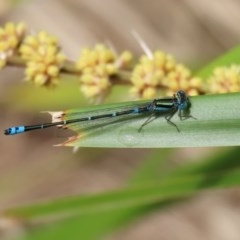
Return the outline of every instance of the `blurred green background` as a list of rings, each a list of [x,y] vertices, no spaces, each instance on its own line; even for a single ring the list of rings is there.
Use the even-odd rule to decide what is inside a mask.
[[[143,52],[131,33],[135,29],[143,38],[152,50],[159,49],[173,54],[177,60],[196,70],[206,63],[239,43],[240,35],[239,27],[240,13],[240,2],[236,0],[225,1],[163,0],[135,1],[97,0],[37,0],[13,1],[1,0],[0,5],[0,17],[1,25],[8,21],[25,21],[33,33],[44,30],[58,37],[67,56],[74,60],[78,57],[81,48],[99,43],[110,43],[117,51],[132,50],[139,57]],[[149,180],[162,179],[170,172],[188,164],[201,163],[209,156],[227,151],[222,161],[230,164],[239,158],[239,150],[210,148],[157,150],[145,149],[107,149],[83,148],[74,154],[70,148],[53,147],[52,145],[63,142],[68,133],[51,129],[11,137],[0,135],[0,239],[8,239],[17,233],[28,231],[29,226],[20,220],[6,218],[3,213],[7,209],[68,196],[95,194],[121,189],[136,184],[140,186]],[[233,189],[203,192],[189,199],[176,204],[170,200],[165,199],[161,206],[150,205],[140,210],[132,209],[125,217],[114,219],[110,218],[104,222],[104,216],[87,216],[81,224],[72,220],[68,223],[77,228],[81,225],[87,235],[69,235],[70,228],[66,228],[66,235],[39,238],[31,236],[27,239],[168,239],[186,240],[211,239],[215,240],[240,239],[240,206],[239,202],[240,191],[237,187]],[[1,129],[20,124],[32,124],[50,120],[49,116],[38,112],[49,110],[59,110],[90,105],[79,92],[77,79],[65,77],[59,87],[54,90],[38,89],[23,82],[23,69],[7,68],[0,73],[0,89]],[[130,99],[127,87],[118,87],[113,90],[105,102],[117,102]],[[90,234],[95,229],[99,229],[95,234]],[[105,228],[100,226],[102,218]],[[238,168],[237,163],[230,166]],[[42,224],[37,221],[32,225]],[[165,202],[167,207],[162,208]],[[107,237],[102,237],[103,232]]]

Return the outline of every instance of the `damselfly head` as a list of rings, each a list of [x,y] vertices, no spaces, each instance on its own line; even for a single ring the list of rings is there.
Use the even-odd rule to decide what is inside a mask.
[[[186,95],[185,91],[181,90],[179,90],[176,94],[175,96],[177,101],[177,103],[179,110],[184,110],[188,108],[189,104],[189,100],[187,94]]]

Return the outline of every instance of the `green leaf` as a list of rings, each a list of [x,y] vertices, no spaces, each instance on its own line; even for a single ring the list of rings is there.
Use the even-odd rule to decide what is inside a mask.
[[[23,239],[25,240],[32,239],[59,239],[59,235],[63,239],[96,239],[110,231],[111,231],[158,206],[161,207],[198,193],[200,191],[207,189],[231,187],[236,186],[240,184],[240,161],[238,161],[240,150],[237,149],[231,152],[229,151],[203,163],[191,164],[181,167],[164,178],[156,179],[116,191],[86,196],[82,196],[70,197],[49,202],[9,210],[5,212],[5,216],[23,219],[30,224],[39,224],[36,229],[32,228]]]
[[[153,153],[148,156],[145,160],[134,172],[133,177],[132,175],[128,182],[130,184],[141,184],[145,182],[151,181],[156,179],[160,180],[160,178],[167,176],[174,168],[174,167],[170,159],[174,153],[171,149],[167,149],[162,148],[164,149],[154,149]]]
[[[239,65],[240,61],[240,46],[237,46],[226,53],[222,55],[218,58],[214,59],[211,63],[208,64],[202,69],[195,74],[195,76],[198,76],[204,79],[205,79],[211,75],[216,67],[226,66],[230,66],[231,64],[235,64]]]
[[[12,107],[10,108],[17,108],[22,110],[20,111],[34,111],[37,113],[46,109],[51,110],[55,110],[71,108],[78,108],[84,106],[91,105],[90,103],[81,93],[75,78],[73,77],[68,77],[64,76],[60,84],[56,88],[52,89],[41,87],[36,87],[31,84],[27,83],[23,84],[24,83],[15,84],[14,86],[10,86],[4,93],[5,94],[4,98],[6,103]],[[119,101],[125,95],[127,90],[126,86],[115,86],[111,91],[107,99],[104,100],[108,103]]]
[[[144,127],[141,132],[138,131],[141,126],[146,120],[147,117],[134,117],[127,120],[117,121],[97,127],[90,131],[84,137],[84,132],[80,133],[79,138],[69,141],[67,145],[75,147],[99,147],[150,148],[177,147],[194,147],[217,146],[233,146],[240,145],[240,103],[240,93],[234,93],[232,94],[206,95],[202,96],[192,97],[190,99],[192,106],[190,110],[193,117],[183,121],[179,119],[178,114],[175,114],[171,121],[179,127],[180,131],[179,133],[175,127],[167,123],[166,119],[163,117],[155,119]],[[84,110],[94,110],[98,111],[109,107],[109,105],[102,105],[97,107],[85,109]],[[119,107],[123,104],[114,104],[110,107]]]

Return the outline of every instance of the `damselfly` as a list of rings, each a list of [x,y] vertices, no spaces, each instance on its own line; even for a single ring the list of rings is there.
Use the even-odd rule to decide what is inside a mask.
[[[136,104],[127,104],[120,107],[116,107],[92,111],[88,111],[84,112],[76,109],[63,112],[56,112],[51,113],[53,117],[52,122],[48,123],[43,123],[35,125],[21,126],[12,127],[5,130],[4,133],[6,135],[13,135],[25,132],[34,130],[47,128],[55,126],[62,127],[69,127],[74,130],[78,130],[82,128],[82,126],[96,126],[93,124],[105,122],[101,120],[114,119],[122,119],[127,116],[132,116],[147,115],[148,117],[142,125],[140,126],[139,131],[141,131],[143,127],[154,119],[158,117],[165,117],[165,119],[179,131],[179,130],[175,123],[170,120],[177,111],[181,120],[186,117],[183,113],[189,108],[190,104],[189,100],[186,94],[183,90],[179,90],[173,97],[165,98],[155,99],[151,101],[141,102],[136,102]]]

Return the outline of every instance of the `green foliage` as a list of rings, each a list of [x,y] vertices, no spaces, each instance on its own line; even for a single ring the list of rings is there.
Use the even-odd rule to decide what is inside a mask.
[[[169,150],[158,150],[150,157],[144,163],[134,174],[125,188],[100,194],[68,197],[41,203],[6,210],[3,214],[7,217],[22,220],[28,227],[25,235],[21,237],[22,240],[75,239],[100,239],[136,219],[151,211],[161,210],[173,204],[178,204],[205,190],[228,188],[240,185],[240,163],[239,158],[240,150],[238,149],[222,150],[217,156],[213,156],[203,161],[178,167],[172,165],[168,165],[171,155]],[[176,114],[172,120],[179,128],[181,132],[179,134],[174,127],[167,124],[165,119],[156,119],[144,128],[143,135],[136,133],[143,120],[138,118],[127,122],[131,126],[115,125],[101,129],[101,134],[93,133],[77,144],[81,146],[128,147],[176,147],[199,146],[228,146],[239,145],[239,129],[240,125],[239,116],[239,108],[240,94],[224,94],[195,97],[191,98],[192,107],[190,112],[196,119],[188,119],[181,122]],[[240,60],[239,47],[199,71],[199,76],[206,77],[213,68],[218,65],[226,65]],[[130,144],[119,137],[122,133],[136,137],[136,143],[134,138],[130,138]],[[123,126],[127,130],[124,132]]]
[[[210,63],[208,64],[199,71],[197,71],[196,76],[198,76],[204,79],[205,79],[211,75],[213,71],[216,67],[227,66],[229,66],[233,64],[239,64],[240,60],[240,46],[237,46],[233,48],[226,53],[215,59]]]
[[[178,114],[175,114],[171,121],[178,126],[180,132],[177,131],[176,127],[168,123],[164,117],[153,118],[153,121],[143,127],[142,131],[138,131],[142,125],[146,120],[148,116],[143,117],[139,116],[129,117],[130,119],[117,120],[109,123],[103,122],[105,123],[93,127],[84,132],[84,128],[80,133],[80,135],[85,134],[87,135],[82,137],[68,145],[75,147],[110,147],[141,148],[182,147],[226,146],[232,146],[239,145],[240,132],[237,130],[240,128],[239,113],[240,108],[237,103],[240,102],[240,94],[238,93],[231,94],[209,95],[193,97],[190,98],[192,106],[189,113],[195,118],[189,118],[183,121],[180,120]],[[88,111],[100,110],[100,106],[86,109]],[[110,107],[121,107],[123,104],[115,104]],[[101,107],[106,109],[111,106],[107,105]]]
[[[33,239],[58,239],[59,235],[63,239],[97,239],[119,227],[124,225],[135,218],[141,216],[154,209],[160,209],[183,200],[194,195],[203,190],[231,187],[236,186],[240,184],[240,162],[237,160],[240,153],[238,149],[231,151],[227,151],[218,155],[210,158],[203,162],[185,165],[176,169],[169,170],[167,175],[161,177],[161,164],[163,160],[159,160],[159,178],[153,177],[148,166],[148,172],[139,171],[144,178],[144,182],[138,173],[138,181],[135,180],[134,183],[125,188],[120,190],[93,195],[72,197],[15,209],[8,210],[5,214],[11,216],[22,218],[29,222],[41,223],[36,229],[32,228],[30,232],[23,238],[24,240]],[[154,165],[154,170],[157,167],[156,162],[157,156],[153,155],[149,160],[149,166]],[[51,219],[55,220],[51,224]]]

